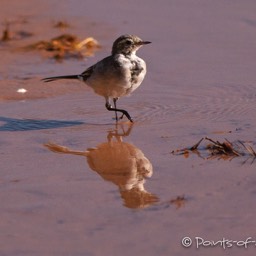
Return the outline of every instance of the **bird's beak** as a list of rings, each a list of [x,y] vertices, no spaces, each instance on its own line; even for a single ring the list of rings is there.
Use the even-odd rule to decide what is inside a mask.
[[[146,45],[146,44],[150,44],[152,42],[146,41],[142,41],[135,43],[139,46]]]
[[[150,44],[152,42],[148,41],[143,41],[142,40],[141,45]]]

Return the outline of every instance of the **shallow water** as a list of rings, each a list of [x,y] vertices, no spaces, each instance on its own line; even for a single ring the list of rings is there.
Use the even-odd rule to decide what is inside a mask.
[[[1,157],[0,180],[0,255],[184,255],[188,254],[209,255],[255,255],[255,247],[252,243],[247,249],[236,246],[224,249],[220,246],[202,246],[196,249],[196,236],[215,241],[226,239],[240,241],[251,237],[256,241],[254,218],[256,211],[255,202],[255,163],[244,156],[225,161],[221,159],[208,160],[194,154],[184,157],[171,154],[172,150],[191,146],[206,136],[222,141],[226,138],[231,141],[236,140],[250,141],[255,149],[255,111],[256,89],[255,81],[256,39],[255,1],[190,1],[130,2],[110,0],[107,4],[93,1],[49,1],[39,2],[35,8],[31,0],[9,1],[1,0],[1,20],[9,19],[17,21],[10,27],[13,32],[23,30],[33,32],[33,37],[1,43],[0,48],[2,58],[0,76],[0,153]],[[104,108],[104,99],[95,95],[81,83],[67,81],[45,84],[39,80],[47,76],[77,73],[109,54],[112,42],[115,38],[124,33],[133,33],[153,43],[138,51],[138,55],[146,60],[148,67],[148,74],[142,85],[132,96],[119,100],[119,107],[127,109],[136,122],[132,127],[125,119],[116,127],[112,114]],[[19,47],[44,39],[48,39],[64,32],[79,34],[82,38],[93,36],[102,44],[102,49],[84,61],[69,60],[59,63],[48,59],[35,52],[17,51]],[[59,20],[64,20],[72,25],[65,31],[56,30],[52,25]],[[181,241],[184,236],[192,237],[193,245],[189,248],[182,247]],[[16,93],[19,88],[26,88],[27,94]]]

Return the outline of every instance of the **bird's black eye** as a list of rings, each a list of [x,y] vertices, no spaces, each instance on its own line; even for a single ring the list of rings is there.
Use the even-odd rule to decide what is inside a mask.
[[[126,45],[131,45],[132,43],[132,41],[130,40],[126,40]]]

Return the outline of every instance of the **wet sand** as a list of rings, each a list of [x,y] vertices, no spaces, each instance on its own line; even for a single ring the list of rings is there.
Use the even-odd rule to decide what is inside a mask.
[[[210,159],[193,154],[179,156],[171,154],[172,150],[191,146],[201,138],[206,136],[222,141],[226,139],[248,141],[256,149],[255,130],[256,126],[255,113],[256,87],[255,83],[256,45],[256,3],[252,1],[217,1],[183,0],[140,3],[133,1],[128,2],[111,0],[105,3],[94,1],[45,1],[13,1],[1,0],[1,19],[15,21],[9,28],[15,36],[20,31],[32,32],[33,36],[21,39],[17,38],[0,45],[1,58],[0,79],[0,147],[1,163],[0,174],[0,255],[165,255],[255,255],[255,244],[249,245],[247,249],[237,246],[225,249],[220,246],[196,247],[195,236],[216,242],[223,239],[243,241],[250,237],[256,241],[254,218],[256,213],[255,200],[255,164],[251,158],[237,157],[232,160]],[[67,81],[45,84],[39,80],[47,76],[78,73],[109,54],[113,39],[124,33],[136,34],[152,43],[137,52],[148,63],[148,73],[141,87],[130,97],[120,99],[119,106],[128,110],[136,122],[132,126],[125,120],[116,126],[112,114],[104,108],[104,99],[94,94],[81,83]],[[24,52],[16,49],[40,40],[46,40],[65,32],[83,37],[94,36],[103,47],[93,56],[81,61],[69,59],[59,63],[44,57],[37,52]],[[53,24],[61,19],[72,25],[64,30],[54,29]],[[193,245],[186,249],[180,244],[184,236],[192,237]],[[16,92],[22,88],[28,91],[23,94]]]

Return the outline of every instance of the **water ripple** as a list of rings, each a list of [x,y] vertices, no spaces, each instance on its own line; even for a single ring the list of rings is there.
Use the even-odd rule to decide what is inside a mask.
[[[244,116],[249,115],[249,116],[253,115],[255,111],[256,93],[256,86],[252,85],[232,85],[223,86],[219,85],[213,86],[210,88],[204,88],[204,90],[199,90],[199,89],[187,91],[175,90],[171,92],[167,98],[165,94],[164,99],[147,102],[139,103],[134,106],[136,109],[138,117],[140,121],[157,121],[161,123],[169,122],[170,120],[174,121],[177,117],[184,118],[188,118],[192,120],[210,120],[214,121],[231,120],[233,117],[238,119]]]

